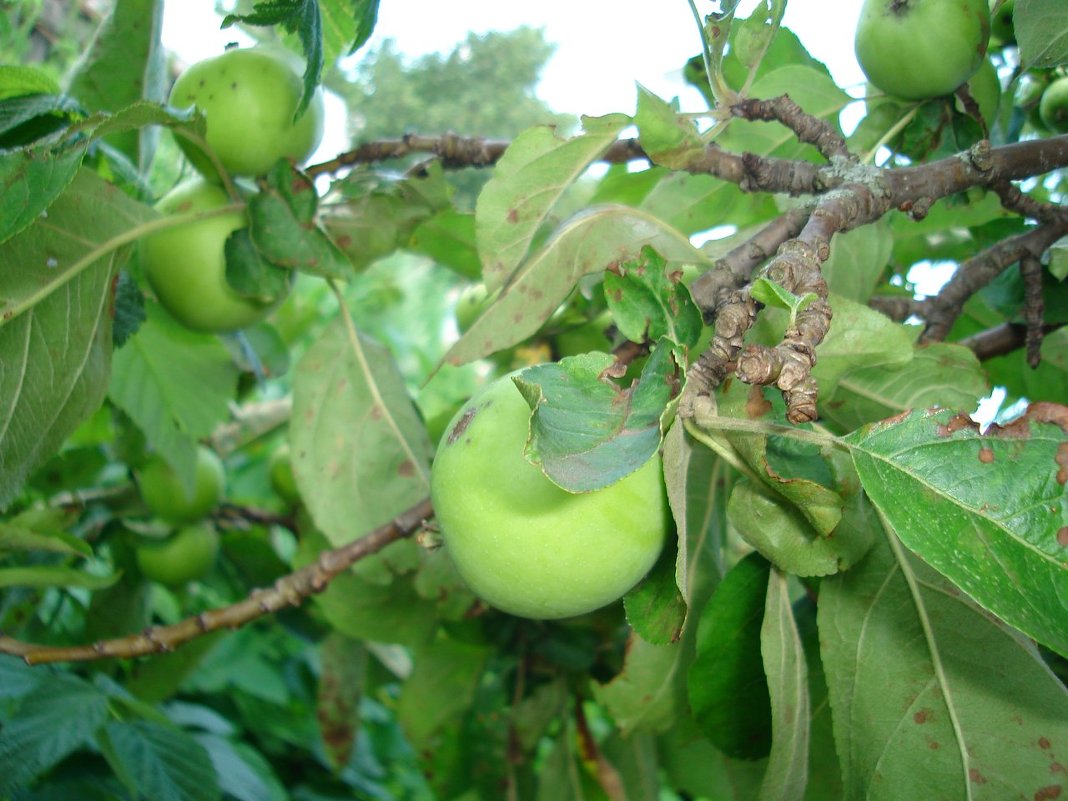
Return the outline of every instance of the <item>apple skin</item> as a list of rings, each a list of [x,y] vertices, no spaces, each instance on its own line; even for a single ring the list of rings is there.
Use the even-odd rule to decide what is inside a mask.
[[[264,175],[280,158],[288,158],[299,164],[304,162],[321,142],[324,130],[324,103],[321,90],[317,90],[305,113],[294,123],[294,117],[303,89],[302,66],[293,54],[266,47],[232,49],[192,65],[179,76],[170,93],[169,104],[178,108],[196,107],[204,114],[206,122],[205,140],[229,173],[240,176]],[[209,178],[217,177],[216,169],[203,151],[189,139],[179,136],[178,143],[196,169]]]
[[[1016,43],[1013,18],[1015,0],[1005,0],[996,12],[992,12],[991,25],[991,40],[1004,45]],[[991,0],[992,10],[996,0]]]
[[[985,57],[990,31],[990,14],[987,0],[865,0],[856,29],[854,46],[858,61],[869,82],[888,94],[910,100],[921,100],[949,94],[971,77],[979,67]]]
[[[175,470],[158,455],[152,457],[139,471],[138,484],[142,499],[151,512],[164,521],[177,525],[193,522],[202,519],[217,505],[225,490],[225,469],[219,457],[210,449],[199,445],[197,451],[194,488],[192,496],[188,495]]]
[[[1068,133],[1068,75],[1057,79],[1050,83],[1043,92],[1039,106],[1039,113],[1042,122],[1049,131],[1057,134]]]
[[[663,546],[669,523],[660,456],[656,455],[634,473],[602,490],[574,495],[557,486],[523,456],[529,428],[530,409],[509,375],[491,382],[456,414],[438,448],[431,475],[431,497],[446,549],[469,588],[490,605],[510,614],[535,619],[557,619],[585,614],[615,601],[641,580],[655,562]]]
[[[192,330],[208,333],[219,333],[244,328],[264,318],[275,305],[239,295],[226,281],[225,242],[231,233],[248,225],[244,212],[235,211],[166,229],[146,238],[141,244],[141,259],[146,277],[161,304],[175,319]],[[232,201],[223,189],[198,177],[182,184],[162,197],[154,208],[166,215],[209,210],[229,205]]]
[[[171,587],[178,587],[205,576],[216,560],[219,548],[219,537],[214,528],[207,524],[194,524],[180,528],[166,539],[142,544],[136,550],[136,560],[141,573],[149,579]]]

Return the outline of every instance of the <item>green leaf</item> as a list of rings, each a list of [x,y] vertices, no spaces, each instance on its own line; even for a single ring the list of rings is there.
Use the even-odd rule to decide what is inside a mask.
[[[89,683],[73,676],[56,673],[51,675],[36,688],[24,697],[15,716],[6,720],[0,732],[0,793],[6,797],[14,791],[25,788],[30,780],[47,770],[71,753],[89,744],[94,733],[108,717],[108,698]]]
[[[154,447],[178,472],[190,489],[194,472],[196,440],[206,437],[216,425],[230,417],[229,405],[236,396],[238,374],[228,353],[217,337],[188,330],[172,319],[155,303],[148,303],[145,324],[115,355],[109,398],[130,416]]]
[[[686,287],[681,283],[682,274],[681,270],[668,274],[666,261],[652,248],[644,247],[637,259],[624,261],[616,270],[606,272],[604,279],[604,294],[618,329],[628,339],[635,342],[654,341],[665,337],[678,344],[694,347],[704,327],[701,312],[693,302]]]
[[[808,292],[803,296],[797,296],[778,283],[762,277],[753,281],[750,287],[750,293],[754,299],[768,307],[785,309],[790,315],[787,327],[794,327],[796,314],[820,298],[814,293]]]
[[[541,249],[522,264],[494,301],[445,355],[445,362],[463,364],[510,347],[536,332],[566,298],[582,276],[604,270],[626,258],[636,256],[646,244],[652,246],[672,265],[687,263],[703,264],[707,261],[701,253],[692,247],[686,237],[645,213],[619,206],[589,207],[568,219]]]
[[[54,674],[50,669],[31,666],[21,659],[12,655],[2,654],[0,658],[0,698],[17,698],[27,695],[43,682],[51,679]]]
[[[734,486],[727,508],[728,518],[743,539],[781,570],[800,576],[825,576],[847,569],[860,560],[871,546],[872,510],[859,494],[844,507],[841,519],[832,531],[821,537],[797,508],[781,499],[758,491],[750,481],[744,480]]]
[[[992,428],[983,436],[967,416],[945,410],[914,412],[862,429],[846,438],[864,489],[905,545],[1000,618],[1063,655],[1068,655],[1068,631],[1064,611],[1068,590],[1068,568],[1064,560],[1068,496],[1065,492],[1064,454],[1068,451],[1068,436],[1059,426],[1042,422],[1038,414],[1007,429]]]
[[[397,708],[397,717],[416,749],[453,720],[462,716],[473,703],[489,654],[487,648],[447,639],[439,639],[420,648],[414,654],[415,668],[405,683]]]
[[[706,146],[692,118],[680,114],[676,102],[668,103],[639,84],[637,105],[634,123],[638,128],[640,145],[653,163],[673,168],[682,168],[691,162],[696,155],[704,151]]]
[[[943,577],[912,556],[890,535],[891,546],[883,536],[865,560],[852,570],[821,581],[818,614],[821,649],[827,677],[844,785],[843,801],[896,801],[903,798],[936,798],[999,801],[1010,798],[1056,798],[1068,789],[1065,775],[1054,768],[1052,744],[1068,741],[1068,694],[1028,642],[981,611]]]
[[[691,236],[723,224],[729,219],[731,225],[747,226],[771,219],[780,213],[771,196],[759,193],[745,193],[734,183],[703,174],[695,174],[679,171],[665,171],[660,168],[652,168],[639,173],[633,173],[635,180],[648,174],[659,178],[639,202],[633,204],[643,211],[684,234]],[[701,249],[707,252],[707,244]]]
[[[553,127],[541,126],[531,128],[516,137],[495,166],[493,176],[479,195],[476,207],[476,233],[485,284],[490,293],[505,285],[523,262],[534,238],[562,193],[612,144],[629,120],[625,115],[616,114],[601,118],[584,118],[585,133],[570,139],[559,139]]]
[[[720,750],[729,756],[747,759],[757,759],[768,755],[771,745],[771,709],[769,692],[761,655],[761,627],[768,587],[771,565],[757,553],[751,553],[727,572],[701,614],[697,635],[697,655],[688,675],[690,707],[700,730]]]
[[[58,95],[61,91],[59,84],[47,73],[32,66],[6,65],[0,65],[0,100],[27,95],[43,94],[48,95]]]
[[[111,6],[110,12],[97,31],[88,50],[76,67],[69,83],[68,93],[76,97],[88,111],[115,111],[143,99],[161,102],[165,99],[168,79],[165,68],[165,54],[160,39],[163,15],[163,0],[120,0]],[[143,170],[147,170],[154,152],[159,129],[147,128],[139,130],[132,130],[112,136],[110,142]]]
[[[115,248],[115,240],[154,213],[86,170],[54,201],[46,217],[38,217],[30,227],[0,246],[0,353],[5,354],[0,370],[0,500],[0,508],[14,496],[29,473],[51,455],[77,426],[99,407],[106,389],[112,349],[111,332],[112,281],[127,251]]]
[[[264,258],[276,266],[303,271],[326,278],[348,279],[353,275],[353,266],[338,247],[314,221],[318,198],[311,180],[294,172],[290,165],[283,159],[278,162],[268,175],[266,185],[248,200],[249,228],[253,242]]]
[[[121,573],[115,573],[108,575],[96,575],[72,568],[49,565],[36,565],[32,566],[0,568],[0,587],[29,587],[36,588],[59,587],[74,587],[95,590],[109,587],[119,580]]]
[[[286,797],[267,760],[260,754],[244,743],[236,743],[222,736],[207,733],[194,735],[193,739],[208,754],[224,797],[244,801],[283,801]]]
[[[673,548],[665,547],[653,568],[639,584],[623,597],[627,620],[636,633],[646,641],[655,645],[664,645],[676,641],[681,637],[683,626],[687,616],[687,605],[676,580],[676,567],[677,555]]]
[[[218,777],[206,750],[189,733],[150,721],[137,720],[130,722],[111,721],[106,725],[99,739],[101,750],[114,771],[131,791],[154,801],[214,801],[221,798]]]
[[[831,245],[830,256],[822,265],[821,272],[827,283],[831,293],[865,305],[887,269],[893,248],[894,238],[887,220],[883,218],[877,222],[835,235]]]
[[[439,212],[419,224],[412,233],[408,244],[412,250],[429,256],[439,263],[452,269],[462,276],[476,280],[481,275],[481,263],[478,256],[475,232],[475,218],[473,214],[459,212],[451,208]]]
[[[254,244],[249,228],[243,227],[232,232],[227,238],[224,246],[226,283],[242,297],[254,299],[266,305],[285,296],[291,287],[292,275],[288,270],[279,269],[264,258]]]
[[[1026,69],[1055,67],[1068,62],[1068,9],[1058,0],[1017,0],[1013,15],[1013,23],[1020,54],[1021,66]]]
[[[0,522],[0,552],[9,551],[35,551],[59,553],[87,557],[92,555],[92,549],[86,542],[60,529],[36,529],[20,524],[17,518],[7,522]]]
[[[686,708],[684,667],[686,663],[683,644],[678,642],[667,645],[652,645],[633,633],[628,641],[627,655],[623,671],[606,683],[593,684],[594,699],[606,706],[624,738],[635,732],[663,732],[673,727]]]
[[[906,328],[864,305],[839,296],[829,296],[834,315],[829,332],[816,351],[817,360],[811,374],[819,383],[821,393],[833,393],[841,376],[853,368],[878,366],[890,367],[906,364],[913,357],[913,337]]]
[[[915,348],[913,359],[899,366],[858,367],[844,373],[830,393],[820,392],[820,420],[836,424],[841,431],[851,431],[865,424],[884,419],[908,410],[937,406],[962,411],[974,410],[990,388],[983,367],[971,349],[959,345],[944,343],[934,343]]]
[[[603,374],[615,361],[607,354],[594,352],[528,368],[512,379],[532,409],[531,436],[526,448],[526,456],[532,463],[540,466],[547,477],[562,488],[572,492],[587,492],[603,488],[636,471],[652,457],[660,446],[662,418],[675,388],[672,379],[676,368],[670,348],[662,341],[649,357],[637,382],[625,391]]]
[[[764,670],[767,677],[771,708],[772,740],[767,771],[760,792],[760,801],[802,801],[805,795],[809,754],[810,703],[806,660],[790,600],[787,575],[774,569],[770,575],[760,636]]]
[[[346,543],[374,529],[427,496],[429,489],[430,442],[403,380],[386,348],[350,328],[342,318],[329,326],[298,363],[293,386],[294,397],[290,431],[292,463],[300,494],[317,524],[335,546]]]

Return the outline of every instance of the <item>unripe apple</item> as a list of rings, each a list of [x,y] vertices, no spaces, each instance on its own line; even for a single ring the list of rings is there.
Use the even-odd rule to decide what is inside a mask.
[[[170,94],[169,103],[177,108],[196,107],[204,114],[206,122],[206,142],[229,173],[241,176],[253,176],[266,173],[280,158],[288,158],[299,164],[308,158],[322,140],[324,112],[322,93],[317,91],[307,109],[299,119],[293,120],[303,89],[302,62],[289,52],[263,46],[247,49],[231,49],[190,66],[176,81]],[[179,145],[196,168],[208,178],[217,178],[216,170],[207,155],[189,138],[178,136]]]
[[[272,488],[279,497],[288,504],[293,505],[300,503],[301,497],[294,477],[289,444],[282,444],[274,450],[269,459],[268,468],[269,478]]]
[[[174,468],[158,455],[153,456],[140,470],[138,476],[138,485],[142,499],[151,512],[161,519],[173,524],[181,524],[197,521],[204,517],[217,505],[225,490],[225,468],[215,452],[203,446],[198,446],[193,493],[189,494]]]
[[[141,244],[141,258],[145,274],[161,305],[177,320],[190,329],[207,333],[218,333],[247,327],[265,317],[275,305],[241,295],[230,286],[226,279],[225,242],[232,232],[247,225],[245,213],[236,210],[163,230],[146,238]],[[222,188],[198,178],[181,184],[163,197],[155,208],[166,216],[222,208],[232,201]]]
[[[1068,75],[1057,79],[1050,83],[1043,92],[1039,106],[1039,111],[1042,122],[1050,131],[1059,134],[1068,133]]]
[[[515,615],[537,619],[554,619],[584,614],[613,602],[633,587],[650,569],[661,551],[669,524],[660,457],[656,455],[638,470],[604,489],[576,495],[559,488],[523,456],[529,429],[530,409],[509,375],[490,383],[455,415],[439,445],[431,475],[431,495],[447,551],[470,589],[488,604]]]
[[[147,578],[172,587],[178,587],[205,576],[215,562],[219,548],[218,534],[211,525],[201,523],[186,526],[179,529],[166,539],[141,544],[136,550],[136,560],[141,573]]]
[[[865,0],[856,29],[855,52],[861,67],[870,82],[888,94],[910,100],[926,99],[950,94],[973,75],[985,57],[990,31],[990,14],[987,0]]]

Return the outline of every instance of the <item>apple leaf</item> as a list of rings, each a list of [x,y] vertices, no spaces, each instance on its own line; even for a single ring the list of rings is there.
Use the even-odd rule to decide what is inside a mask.
[[[592,688],[595,699],[606,707],[625,738],[635,732],[659,732],[671,729],[685,713],[685,650],[681,642],[664,645],[653,645],[632,632],[629,639],[623,671],[606,683],[595,683]]]
[[[321,667],[316,699],[316,711],[320,734],[327,758],[336,771],[349,763],[360,726],[359,704],[363,695],[368,661],[367,647],[364,642],[352,639],[335,631],[328,634],[319,645]]]
[[[1008,798],[1055,799],[1068,790],[1068,780],[1056,761],[1058,744],[1068,741],[1068,693],[1029,642],[981,610],[947,580],[911,554],[892,535],[879,533],[877,544],[857,567],[821,581],[818,608],[820,648],[825,668],[844,787],[842,801],[896,801],[903,798],[937,798],[999,801]],[[903,495],[897,505],[926,508]]]
[[[1068,9],[1061,0],[1017,0],[1013,12],[1013,24],[1023,69],[1049,68],[1068,63]]]
[[[857,367],[842,374],[831,392],[820,392],[820,416],[823,421],[836,424],[841,431],[852,431],[866,424],[887,418],[907,410],[937,406],[955,409],[974,409],[981,398],[989,392],[989,383],[980,362],[971,349],[951,343],[934,343],[915,348],[913,359],[903,364],[892,366]]]
[[[441,637],[420,645],[414,655],[414,669],[404,684],[405,691],[396,705],[397,719],[415,748],[424,748],[432,736],[473,705],[490,652],[487,647]]]
[[[801,576],[825,576],[847,569],[860,560],[871,546],[871,527],[873,516],[870,508],[859,493],[844,507],[841,519],[834,530],[821,537],[796,507],[777,497],[758,491],[750,481],[744,480],[735,485],[731,493],[727,511],[728,519],[741,536],[779,569]]]
[[[583,118],[585,133],[569,139],[560,138],[551,126],[532,127],[515,138],[494,167],[493,176],[480,193],[476,205],[476,238],[483,269],[483,281],[490,292],[505,285],[523,261],[536,234],[546,220],[550,210],[563,193],[616,139],[629,120],[625,115],[615,114],[600,118]]]
[[[677,556],[674,548],[665,547],[654,566],[641,582],[624,596],[624,606],[628,622],[639,636],[654,645],[661,645],[677,641],[681,636],[687,613],[686,599],[682,595],[676,581],[676,566]]]
[[[249,228],[242,227],[233,231],[226,240],[224,250],[226,267],[225,272],[226,283],[242,297],[254,299],[263,303],[269,303],[284,296],[290,288],[292,277],[289,271],[276,267],[265,259],[256,247],[252,239]]]
[[[864,304],[870,299],[890,260],[895,239],[885,218],[874,223],[835,235],[831,245],[830,255],[821,268],[821,273],[826,280],[831,293]]]
[[[769,689],[772,729],[772,740],[767,769],[759,796],[759,801],[802,801],[805,797],[809,751],[810,702],[806,659],[791,603],[787,575],[779,570],[772,570],[770,574],[760,635],[762,658]]]
[[[569,218],[540,250],[522,264],[492,303],[445,355],[445,362],[463,364],[510,347],[531,335],[552,315],[584,275],[598,273],[640,253],[642,246],[650,245],[661,254],[670,265],[687,263],[706,264],[708,260],[691,245],[686,237],[648,214],[627,207],[611,205],[591,207]]]
[[[24,587],[37,588],[60,587],[74,587],[95,590],[107,588],[119,580],[121,573],[113,573],[109,575],[97,575],[74,568],[52,565],[33,565],[24,567],[10,567],[0,568],[0,587]]]
[[[117,721],[108,721],[98,735],[97,743],[103,756],[125,786],[138,795],[163,801],[215,801],[220,798],[219,780],[208,753],[191,734],[176,727],[149,720]]]
[[[702,612],[697,632],[696,656],[688,675],[690,705],[701,732],[720,750],[729,756],[746,759],[766,757],[770,750],[771,716],[770,698],[761,653],[761,631],[771,569],[771,564],[755,552],[746,556],[727,572]]]
[[[1068,627],[1064,612],[1068,589],[1068,563],[1064,560],[1068,533],[1068,467],[1068,435],[1065,431],[1068,408],[1052,404],[1035,404],[1024,417],[1004,429],[993,426],[983,436],[967,416],[946,410],[914,411],[860,430],[845,438],[865,491],[904,544],[975,599],[980,605],[1062,655],[1068,655]]]
[[[155,302],[146,305],[146,321],[129,341],[114,354],[109,398],[134,421],[155,449],[177,472],[187,490],[192,491],[196,459],[196,441],[209,435],[215,426],[229,417],[230,403],[236,394],[238,375],[229,354],[217,337],[192,331],[177,323]]]
[[[654,163],[669,167],[682,167],[691,162],[696,153],[704,150],[706,146],[700,135],[692,118],[680,114],[676,102],[668,103],[639,84],[637,106],[634,121],[639,131],[639,140],[643,150]]]
[[[662,339],[643,367],[641,377],[626,391],[604,374],[615,362],[611,355],[596,352],[575,356],[525,369],[512,379],[532,409],[531,434],[526,450],[527,459],[539,466],[550,480],[569,492],[588,492],[606,487],[638,469],[652,457],[660,446],[664,411],[677,389],[677,367],[669,343]]]
[[[314,186],[308,178],[294,171],[286,160],[282,159],[272,168],[259,192],[251,197],[248,203],[249,229],[253,243],[267,261],[279,267],[304,271],[327,278],[346,279],[353,275],[353,266],[341,251],[314,220],[318,200]]]
[[[70,433],[99,406],[106,389],[111,360],[111,309],[114,276],[129,251],[116,245],[130,229],[154,215],[152,211],[85,170],[54,201],[46,216],[37,216],[32,225],[0,246],[0,353],[4,353],[0,373],[0,507],[13,497],[30,471],[55,452]]]
[[[426,497],[429,490],[429,464],[432,445],[388,349],[353,329],[345,316],[329,326],[298,363],[293,383],[293,408],[289,432],[293,468],[300,494],[316,523],[334,545],[341,545],[360,537]]]
[[[686,287],[681,282],[681,271],[668,274],[666,261],[651,247],[643,247],[637,258],[624,261],[617,269],[608,271],[604,278],[604,293],[617,327],[626,338],[635,342],[654,341],[664,337],[677,344],[693,347],[697,342],[703,327],[701,312],[693,302]]]

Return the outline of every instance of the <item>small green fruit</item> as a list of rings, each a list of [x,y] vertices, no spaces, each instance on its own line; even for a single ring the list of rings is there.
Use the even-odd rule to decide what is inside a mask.
[[[927,99],[950,94],[973,75],[985,57],[990,31],[990,16],[988,0],[865,0],[856,29],[855,50],[859,64],[870,82],[890,95],[911,100]]]
[[[195,107],[205,114],[206,141],[229,173],[240,176],[264,175],[280,158],[288,158],[299,164],[306,160],[320,143],[323,135],[324,106],[321,91],[317,91],[305,113],[294,123],[294,117],[303,90],[302,65],[290,52],[265,47],[232,49],[192,65],[175,81],[168,103],[179,108]],[[217,177],[215,169],[207,155],[189,139],[178,136],[178,143],[198,171],[212,179]]]
[[[141,573],[147,578],[172,587],[178,587],[203,577],[215,562],[219,548],[218,534],[212,526],[205,524],[195,524],[181,528],[164,540],[144,543],[137,548],[136,559]]]
[[[493,381],[459,410],[438,447],[431,475],[431,497],[447,550],[460,573],[473,592],[489,604],[514,615],[538,619],[554,619],[584,614],[616,601],[646,575],[662,549],[669,524],[660,457],[656,455],[637,471],[602,490],[574,495],[557,486],[523,456],[529,428],[530,409],[509,375]]]
[[[1068,76],[1055,79],[1043,92],[1039,106],[1039,111],[1042,122],[1049,130],[1057,134],[1068,133]]]
[[[997,10],[992,12],[991,23],[991,40],[1003,45],[1012,44],[1016,42],[1013,19],[1015,0],[1005,0]],[[991,0],[992,9],[997,0]]]
[[[275,305],[240,295],[226,281],[225,242],[232,232],[247,225],[245,214],[238,210],[163,230],[145,239],[141,245],[141,257],[146,277],[162,306],[183,325],[193,330],[208,333],[218,333],[247,327],[265,317]],[[222,208],[231,202],[227,194],[219,187],[199,178],[177,186],[156,204],[156,209],[166,215],[171,215]]]
[[[271,455],[268,466],[270,483],[275,492],[282,500],[291,505],[300,504],[301,498],[294,476],[291,459],[290,448],[287,443],[277,447]]]
[[[200,446],[197,450],[194,487],[192,496],[187,493],[175,470],[158,455],[152,457],[139,473],[138,482],[141,495],[146,505],[155,515],[172,524],[182,524],[196,521],[206,516],[218,503],[225,489],[225,469],[219,457],[210,449]]]

